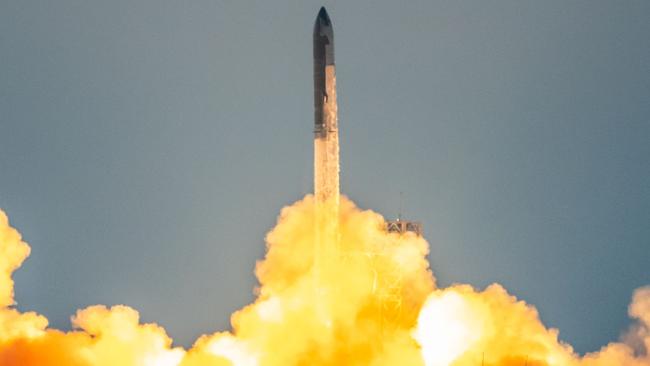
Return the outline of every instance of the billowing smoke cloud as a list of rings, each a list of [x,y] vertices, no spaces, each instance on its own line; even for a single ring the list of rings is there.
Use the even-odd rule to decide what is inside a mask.
[[[316,211],[328,209],[315,204],[312,195],[283,209],[276,226],[267,236],[267,255],[254,269],[260,283],[257,301],[232,315],[233,332],[220,332],[200,337],[189,351],[173,346],[164,329],[154,324],[140,324],[138,312],[126,306],[106,307],[99,305],[80,310],[72,317],[73,331],[65,332],[49,328],[46,318],[35,313],[20,313],[14,307],[12,274],[29,254],[29,247],[9,224],[6,215],[0,210],[0,366],[109,366],[225,366],[358,365],[475,366],[553,365],[584,366],[650,366],[650,287],[638,289],[634,294],[628,313],[636,322],[617,342],[609,344],[597,352],[580,357],[568,345],[558,341],[558,331],[542,324],[534,307],[518,300],[497,283],[481,291],[466,285],[437,289],[427,261],[428,245],[423,238],[410,234],[401,235],[386,232],[383,217],[373,212],[360,210],[343,197],[338,210],[339,224],[333,237],[319,235],[322,216]]]

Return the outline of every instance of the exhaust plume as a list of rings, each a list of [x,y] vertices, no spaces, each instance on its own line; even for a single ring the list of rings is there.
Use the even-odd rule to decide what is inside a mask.
[[[570,346],[558,340],[558,331],[542,325],[535,307],[513,297],[498,283],[479,291],[466,284],[437,289],[427,261],[428,245],[423,238],[410,233],[401,235],[386,232],[384,219],[376,213],[359,209],[343,196],[338,209],[337,246],[327,246],[331,252],[318,263],[318,288],[314,289],[316,242],[319,210],[332,210],[310,195],[282,210],[276,226],[267,234],[267,256],[256,264],[255,272],[260,284],[256,301],[231,315],[232,331],[201,336],[189,350],[173,346],[171,339],[159,325],[140,323],[137,311],[122,305],[109,308],[98,305],[79,310],[71,319],[73,331],[65,332],[50,328],[46,318],[33,312],[22,313],[14,308],[12,273],[23,263],[30,250],[17,231],[9,225],[7,216],[0,210],[0,366],[109,366],[226,366],[335,365],[498,366],[528,365],[533,366],[650,366],[650,287],[639,288],[634,294],[628,313],[635,323],[618,341],[608,344],[599,351],[580,357]]]

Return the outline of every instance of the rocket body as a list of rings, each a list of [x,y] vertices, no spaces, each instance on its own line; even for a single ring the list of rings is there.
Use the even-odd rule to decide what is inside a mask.
[[[332,24],[325,8],[321,8],[316,19],[313,34],[314,78],[314,103],[315,107],[314,146],[314,193],[317,201],[330,203],[337,207],[339,200],[339,152],[336,83],[334,55],[334,41]]]
[[[332,24],[325,8],[321,8],[316,19],[313,32],[314,94],[315,118],[314,123],[314,188],[315,204],[314,259],[313,266],[315,297],[320,299],[327,291],[323,286],[322,276],[327,276],[327,270],[336,267],[329,264],[337,257],[339,230],[338,220],[339,198],[339,148],[337,110],[336,83],[334,57],[334,41]],[[326,308],[320,308],[317,316],[328,319]]]

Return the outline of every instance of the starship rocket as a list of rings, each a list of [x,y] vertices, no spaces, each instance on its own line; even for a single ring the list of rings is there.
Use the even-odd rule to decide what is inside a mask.
[[[315,124],[314,129],[314,194],[318,202],[332,202],[336,208],[339,201],[339,151],[337,105],[333,29],[331,21],[324,7],[321,7],[316,19],[313,32],[314,85]]]

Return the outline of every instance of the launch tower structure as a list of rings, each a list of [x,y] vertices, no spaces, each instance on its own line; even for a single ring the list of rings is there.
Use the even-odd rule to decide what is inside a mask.
[[[403,234],[407,232],[412,232],[419,236],[423,236],[422,224],[419,222],[404,220],[400,218],[391,221],[387,221],[386,226],[387,231],[392,232]]]
[[[409,232],[415,233],[418,237],[423,235],[422,224],[418,222],[406,220],[402,220],[402,212],[403,196],[403,192],[400,192],[400,208],[398,216],[396,220],[388,221],[386,223],[386,231],[390,232],[403,234]]]

